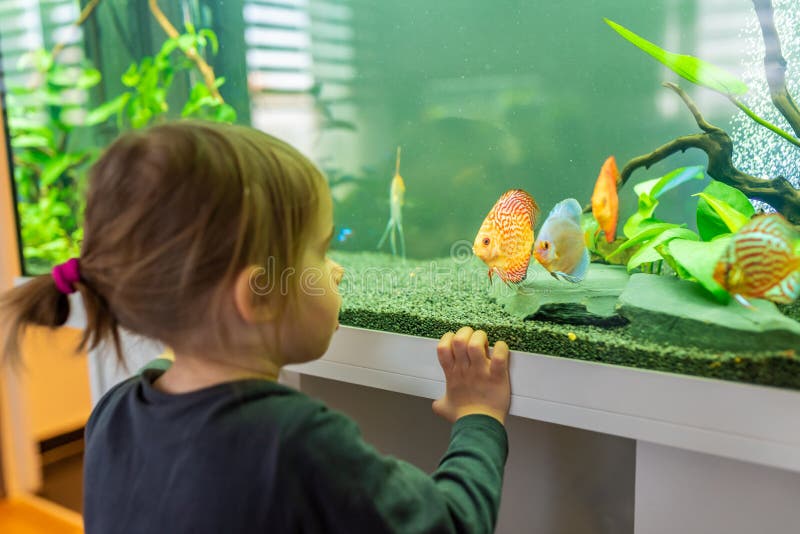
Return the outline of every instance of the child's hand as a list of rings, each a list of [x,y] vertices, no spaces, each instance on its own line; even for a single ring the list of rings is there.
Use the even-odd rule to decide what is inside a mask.
[[[508,363],[509,351],[507,344],[501,340],[497,342],[489,355],[488,339],[485,332],[467,327],[463,327],[455,334],[449,332],[443,335],[437,347],[438,358],[446,379],[446,394],[432,404],[434,413],[452,422],[465,415],[474,414],[484,414],[493,417],[503,424],[508,411],[510,402],[510,384]]]

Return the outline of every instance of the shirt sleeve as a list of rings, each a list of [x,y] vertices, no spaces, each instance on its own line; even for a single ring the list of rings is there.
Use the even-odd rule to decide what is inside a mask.
[[[497,520],[504,469],[508,448],[506,430],[498,421],[486,415],[471,415],[460,418],[453,426],[449,446],[436,471],[430,475],[406,462],[381,454],[362,439],[357,424],[340,413],[322,407],[297,434],[292,464],[301,474],[302,497],[305,501],[304,510],[315,517],[309,519],[316,527],[323,526],[326,532],[489,533],[493,531]]]

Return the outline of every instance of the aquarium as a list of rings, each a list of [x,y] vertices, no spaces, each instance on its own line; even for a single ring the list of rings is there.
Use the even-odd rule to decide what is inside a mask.
[[[183,116],[248,124],[294,143],[326,172],[334,200],[336,225],[331,255],[344,266],[342,324],[433,338],[465,324],[488,331],[491,340],[504,339],[516,350],[656,370],[800,389],[800,311],[796,302],[800,286],[800,112],[794,100],[800,93],[800,4],[789,0],[597,0],[581,3],[510,0],[456,0],[385,2],[350,0],[36,1],[4,0],[0,41],[25,270],[34,275],[77,253],[81,239],[82,196],[88,167],[104,145],[121,131]]]

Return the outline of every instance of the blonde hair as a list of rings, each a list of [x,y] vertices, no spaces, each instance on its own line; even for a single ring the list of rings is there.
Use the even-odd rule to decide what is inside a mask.
[[[178,121],[124,134],[111,145],[91,169],[80,261],[80,281],[74,285],[83,297],[88,323],[80,348],[93,348],[102,342],[112,341],[121,360],[120,327],[176,347],[225,348],[232,340],[232,333],[224,317],[223,297],[241,271],[252,265],[270,266],[267,275],[284,272],[298,264],[310,230],[317,218],[325,180],[320,171],[291,145],[250,127],[195,121]],[[7,356],[18,357],[20,336],[27,325],[63,326],[69,314],[69,299],[57,289],[51,275],[37,277],[3,295],[0,304],[8,330],[4,351]],[[298,289],[294,285],[281,301],[284,308]]]

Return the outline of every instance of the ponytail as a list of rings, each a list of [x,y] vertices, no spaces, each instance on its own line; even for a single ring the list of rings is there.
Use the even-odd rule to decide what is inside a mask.
[[[3,359],[16,363],[20,358],[20,342],[25,329],[31,325],[38,325],[53,328],[63,325],[67,321],[70,311],[69,297],[57,288],[53,279],[50,275],[41,275],[33,278],[22,285],[10,290],[0,297],[0,319],[5,337],[3,348]]]
[[[18,363],[21,357],[20,342],[27,327],[33,325],[54,328],[65,325],[70,314],[69,294],[79,291],[83,299],[87,320],[86,328],[76,351],[87,348],[94,349],[102,340],[112,338],[118,359],[122,360],[122,353],[117,322],[104,299],[92,289],[80,275],[78,271],[78,260],[73,259],[55,267],[51,275],[42,275],[34,277],[23,284],[0,295],[0,330],[5,336],[0,357],[0,363],[7,361]]]

